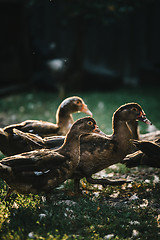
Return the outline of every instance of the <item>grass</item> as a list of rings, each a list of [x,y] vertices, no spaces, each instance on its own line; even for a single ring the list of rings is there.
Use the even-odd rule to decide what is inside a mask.
[[[133,183],[113,187],[109,186],[104,189],[97,186],[92,186],[82,179],[83,195],[75,197],[68,194],[68,190],[72,189],[72,181],[67,181],[62,187],[53,191],[52,199],[49,203],[43,200],[41,196],[31,194],[27,196],[12,194],[11,204],[7,206],[4,199],[7,189],[6,185],[1,179],[0,184],[0,239],[6,240],[11,239],[19,240],[24,239],[45,239],[49,240],[82,239],[93,240],[106,239],[124,240],[135,239],[160,239],[160,206],[159,202],[160,188],[159,177],[160,179],[160,170],[151,168],[138,168],[128,169],[119,163],[115,169],[110,168],[106,169],[107,174],[112,174],[113,179],[128,176],[133,178]],[[160,129],[159,112],[159,106],[160,98],[158,88],[147,88],[143,89],[139,88],[133,89],[121,89],[111,92],[71,93],[67,96],[78,95],[82,97],[92,112],[100,128],[105,132],[111,134],[111,118],[114,110],[122,104],[129,102],[138,102],[143,108],[147,116],[159,130]],[[58,106],[61,101],[56,93],[34,92],[26,93],[28,92],[6,97],[0,100],[1,113],[0,114],[1,126],[29,119],[40,119],[55,122],[55,113]],[[148,131],[144,123],[140,124],[141,132]],[[75,119],[86,115],[81,113],[73,115]]]

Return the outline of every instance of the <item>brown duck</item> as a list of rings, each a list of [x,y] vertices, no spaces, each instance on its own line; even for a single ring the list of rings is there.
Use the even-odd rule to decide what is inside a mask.
[[[1,141],[1,135],[3,134],[3,130],[5,136],[8,134],[12,134],[13,127],[24,132],[29,132],[44,137],[48,136],[63,135],[65,136],[68,131],[71,127],[74,121],[71,113],[82,112],[92,116],[92,114],[85,103],[84,102],[80,97],[74,96],[75,97],[70,97],[64,100],[60,105],[57,110],[56,117],[56,124],[54,124],[50,122],[35,120],[27,120],[23,122],[16,124],[10,125],[2,129],[1,128],[0,139],[0,143]]]
[[[42,136],[49,135],[66,135],[66,134],[70,128],[74,121],[72,115],[72,113],[81,111],[89,115],[93,115],[92,114],[87,107],[87,106],[84,102],[80,97],[71,97],[64,100],[60,105],[57,111],[56,118],[58,123],[54,124],[49,122],[40,121],[36,120],[28,120],[21,123],[8,126],[4,128],[0,128],[0,150],[4,155],[9,156],[29,151],[45,147],[47,148],[51,146],[54,148],[54,146],[59,146],[64,142],[59,138],[55,137],[46,139],[46,140],[33,134],[38,134]],[[23,134],[23,132],[34,132],[30,133]]]
[[[125,163],[128,168],[134,167],[142,165],[147,165],[145,166],[160,168],[160,138],[154,141],[145,141],[131,140],[131,141],[139,150],[131,154],[128,154],[121,163]]]
[[[0,161],[0,177],[8,184],[11,189],[23,194],[34,193],[39,193],[43,192],[48,195],[52,189],[56,187],[70,177],[77,166],[80,160],[80,138],[82,134],[87,134],[93,132],[101,134],[99,129],[94,119],[90,117],[86,117],[78,120],[74,123],[65,138],[64,144],[58,150],[42,149],[33,151],[5,158]]]
[[[72,175],[72,177],[75,181],[75,190],[78,191],[79,189],[79,182],[81,178],[86,177],[87,181],[91,183],[97,184],[101,184],[104,186],[108,184],[114,185],[121,184],[125,182],[124,180],[116,181],[110,181],[107,179],[93,179],[91,175],[114,164],[121,162],[124,157],[128,154],[132,146],[129,140],[132,136],[131,131],[127,123],[132,120],[138,120],[143,122],[147,124],[151,124],[151,122],[147,119],[145,114],[140,105],[136,103],[129,103],[124,105],[123,105],[117,109],[113,115],[112,122],[113,134],[109,136],[101,136],[93,134],[86,135],[81,137],[80,142],[80,162],[78,166]]]

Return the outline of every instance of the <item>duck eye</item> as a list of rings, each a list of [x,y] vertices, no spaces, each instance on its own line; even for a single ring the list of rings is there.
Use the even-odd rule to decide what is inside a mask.
[[[78,100],[77,99],[76,104],[80,105],[78,104],[81,104],[80,100]]]
[[[132,108],[133,111],[138,112],[138,109],[136,108]]]
[[[93,125],[93,122],[89,121],[88,122],[87,124],[89,125]]]

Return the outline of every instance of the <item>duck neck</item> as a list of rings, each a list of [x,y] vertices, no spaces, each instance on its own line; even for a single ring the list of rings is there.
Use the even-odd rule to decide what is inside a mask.
[[[134,120],[132,120],[128,122],[129,127],[132,133],[132,138],[138,140],[139,138],[139,134],[138,121]]]
[[[63,128],[61,129],[68,127],[68,131],[72,125],[74,121],[71,113],[69,113],[68,109],[63,108],[59,107],[56,114],[56,122],[57,126]]]
[[[77,132],[72,131],[72,133],[70,130],[69,132],[66,136],[64,143],[61,148],[60,151],[61,152],[66,154],[66,153],[71,156],[75,156],[73,157],[79,159],[80,157],[80,137],[77,133]]]
[[[113,118],[113,136],[116,136],[116,139],[118,143],[119,147],[122,150],[120,151],[128,152],[130,149],[131,145],[129,141],[129,139],[133,138],[132,137],[132,134],[127,122],[125,121],[120,120],[117,118]]]

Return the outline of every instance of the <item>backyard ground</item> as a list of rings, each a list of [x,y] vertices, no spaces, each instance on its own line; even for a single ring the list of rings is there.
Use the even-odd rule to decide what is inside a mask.
[[[84,178],[81,182],[82,195],[78,196],[74,196],[70,193],[73,188],[73,184],[71,180],[66,181],[63,185],[53,191],[51,202],[46,202],[44,197],[31,194],[27,196],[12,194],[11,202],[10,206],[5,204],[4,199],[7,189],[6,183],[0,180],[0,239],[6,240],[11,239],[19,240],[24,239],[45,239],[50,240],[56,239],[60,240],[71,239],[89,239],[106,239],[127,240],[129,239],[156,240],[160,239],[160,170],[156,168],[140,167],[128,169],[122,164],[118,164],[110,167],[99,173],[101,176],[113,179],[126,178],[133,179],[132,183],[123,184],[122,186],[109,186],[105,188],[97,185],[89,185]],[[120,89],[115,91],[105,92],[71,93],[66,96],[78,95],[82,97],[87,104],[99,126],[105,133],[109,134],[112,132],[111,123],[112,114],[120,105],[129,102],[138,102],[143,108],[149,120],[151,120],[154,128],[160,129],[159,112],[160,97],[158,88],[135,88],[131,89]],[[0,125],[1,127],[28,119],[40,119],[55,122],[55,113],[57,108],[61,101],[56,93],[33,92],[17,94],[0,99]],[[144,133],[153,129],[147,129],[147,125],[140,123],[140,131]],[[86,115],[81,113],[73,115],[75,119]],[[1,154],[1,158],[5,157]]]

